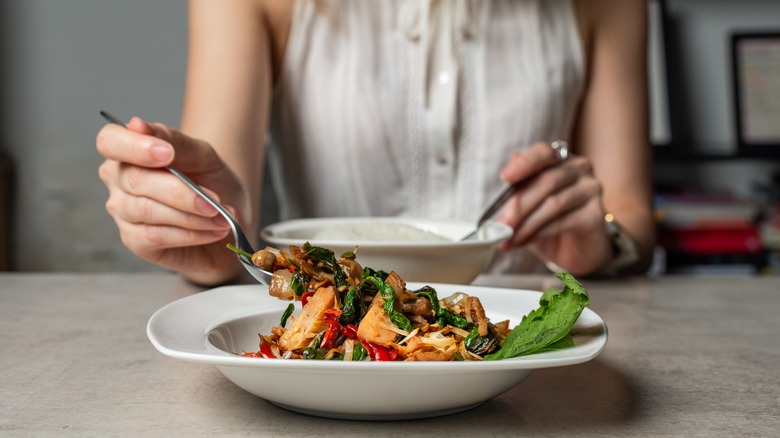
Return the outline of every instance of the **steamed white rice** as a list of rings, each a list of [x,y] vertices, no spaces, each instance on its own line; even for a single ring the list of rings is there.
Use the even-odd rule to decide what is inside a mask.
[[[397,222],[379,222],[366,222],[334,225],[323,229],[314,235],[314,239],[325,240],[371,241],[447,241],[447,238],[434,233],[414,226],[409,224]]]

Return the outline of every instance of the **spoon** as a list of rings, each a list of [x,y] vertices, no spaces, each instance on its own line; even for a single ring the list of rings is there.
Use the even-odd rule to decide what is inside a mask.
[[[476,228],[467,235],[460,239],[460,241],[464,241],[469,240],[475,237],[487,220],[489,220],[514,194],[516,192],[527,183],[527,180],[522,180],[512,184],[505,188],[503,192],[491,203],[479,219]]]
[[[166,169],[176,176],[211,205],[228,221],[234,236],[236,248],[245,253],[254,254],[255,252],[237,220],[224,207],[214,200],[197,185],[182,173],[169,165]],[[270,286],[271,280],[273,274],[256,266],[252,263],[251,258],[243,254],[237,252],[238,259],[243,265],[246,270],[258,281],[266,286]],[[108,121],[121,126],[126,127],[124,123],[106,111],[100,111],[100,115]]]

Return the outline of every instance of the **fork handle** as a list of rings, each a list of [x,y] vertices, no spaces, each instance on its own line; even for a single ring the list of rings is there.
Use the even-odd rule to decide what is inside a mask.
[[[520,189],[527,184],[527,180],[522,180],[512,184],[505,188],[503,192],[490,204],[490,206],[479,219],[477,225],[478,229],[488,220]]]

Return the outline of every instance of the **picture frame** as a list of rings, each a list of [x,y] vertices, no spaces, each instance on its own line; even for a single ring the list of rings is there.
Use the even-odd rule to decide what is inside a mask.
[[[735,32],[731,34],[731,45],[736,137],[740,155],[766,157],[780,157],[780,30],[776,31],[761,31]]]

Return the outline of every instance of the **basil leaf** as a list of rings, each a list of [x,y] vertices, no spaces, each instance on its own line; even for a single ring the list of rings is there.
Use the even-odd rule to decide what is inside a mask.
[[[309,345],[312,345],[306,348],[302,351],[303,359],[312,360],[322,360],[330,349],[317,347],[322,344],[322,339],[326,331],[323,331],[317,334],[313,340]]]
[[[294,310],[294,305],[293,303],[289,303],[287,307],[283,313],[280,320],[280,325],[281,327],[285,327],[288,319],[292,314]]]
[[[303,359],[308,360],[324,360],[326,355],[330,350],[326,348],[322,348],[308,347],[303,350]]]
[[[371,282],[378,290],[384,302],[383,308],[393,323],[400,328],[408,332],[412,330],[412,326],[410,320],[401,313],[396,311],[394,308],[395,295],[392,286],[374,277],[368,277],[367,280]]]
[[[573,338],[567,334],[566,336],[552,344],[549,345],[538,350],[534,351],[534,354],[539,353],[559,350],[574,347],[575,345]]]
[[[477,355],[482,356],[491,353],[500,347],[500,343],[490,330],[486,336],[480,336],[478,327],[474,327],[467,337],[464,339],[464,343],[467,350]]]
[[[341,290],[341,287],[346,285],[346,276],[341,268],[337,263],[333,251],[322,247],[310,245],[307,241],[302,248],[314,260],[324,263],[332,272],[334,276],[334,284],[337,290]]]
[[[368,353],[361,343],[355,343],[355,345],[353,349],[352,360],[353,361],[359,361],[363,360],[368,357]]]
[[[308,284],[309,280],[308,276],[301,272],[299,268],[296,268],[293,273],[290,284],[290,287],[293,291],[295,295],[299,297],[303,295],[306,291],[306,285]]]
[[[335,264],[335,257],[334,252],[326,248],[312,245],[307,242],[301,248],[311,257],[315,260],[324,262],[330,265]]]
[[[390,274],[386,272],[381,270],[375,270],[369,267],[364,267],[364,272],[363,279],[367,279],[369,277],[374,277],[379,279],[383,281],[386,280],[389,275]]]
[[[544,292],[540,300],[540,307],[528,313],[506,338],[500,350],[484,357],[487,360],[497,360],[535,353],[561,340],[567,335],[585,307],[590,304],[590,299],[585,289],[574,277],[567,273],[557,273],[557,277],[564,282],[565,287],[562,291],[552,288]]]
[[[342,300],[343,304],[342,310],[342,314],[340,317],[340,323],[344,325],[355,322],[363,318],[362,312],[360,295],[358,292],[358,287],[351,287]]]
[[[425,286],[422,288],[413,292],[416,296],[424,296],[430,301],[436,318],[436,322],[442,327],[449,325],[464,329],[470,329],[473,325],[464,317],[448,310],[444,308],[440,305],[436,290],[429,286]]]

